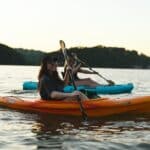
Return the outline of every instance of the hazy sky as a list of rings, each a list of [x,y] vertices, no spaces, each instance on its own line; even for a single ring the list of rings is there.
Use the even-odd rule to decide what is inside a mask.
[[[55,50],[59,49],[59,40],[62,39],[66,42],[67,47],[82,46],[90,46],[101,45],[110,46],[123,47],[130,50],[138,50],[139,54],[141,52],[150,56],[150,0],[0,0],[0,42],[16,48],[23,48],[40,50],[47,51]]]

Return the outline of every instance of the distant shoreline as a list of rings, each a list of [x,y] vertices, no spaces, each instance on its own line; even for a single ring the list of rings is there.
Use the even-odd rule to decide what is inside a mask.
[[[139,55],[137,51],[133,50],[131,51],[124,49],[126,48],[111,47],[107,47],[100,45],[93,47],[75,47],[68,49],[69,54],[70,52],[76,53],[79,58],[84,61],[90,66],[96,68],[118,68],[125,69],[123,68],[142,69],[150,69],[150,57],[146,56],[147,55],[141,54]],[[60,67],[64,65],[64,59],[62,54],[59,50],[49,53],[44,52],[40,51],[23,49],[19,48],[12,48],[6,45],[2,44],[0,44],[0,54],[1,52],[0,59],[0,65],[16,65],[39,66],[41,63],[41,61],[46,54],[50,55],[54,57],[58,57]]]

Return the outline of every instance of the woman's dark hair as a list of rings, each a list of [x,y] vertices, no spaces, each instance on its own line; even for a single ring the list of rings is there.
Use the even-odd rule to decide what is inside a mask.
[[[57,58],[48,56],[45,56],[42,61],[41,66],[41,68],[39,72],[38,79],[39,81],[43,75],[45,75],[50,76],[48,72],[47,65],[48,63],[53,64],[51,63],[56,63],[57,62]],[[55,79],[61,83],[63,83],[63,82],[60,78],[57,71],[56,71],[52,73],[52,75]]]

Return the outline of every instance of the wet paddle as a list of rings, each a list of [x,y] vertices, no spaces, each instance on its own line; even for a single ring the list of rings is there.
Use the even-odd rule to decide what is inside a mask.
[[[84,121],[86,121],[88,117],[84,109],[82,102],[79,97],[80,96],[77,96],[77,100],[80,106],[80,110]],[[66,48],[65,44],[63,40],[60,40],[60,46],[65,59],[65,60],[68,66],[68,57]],[[69,71],[69,76],[73,84],[75,90],[77,90],[77,87],[76,87],[72,73],[72,71]]]
[[[98,75],[98,76],[102,78],[107,82],[110,84],[108,85],[114,85],[116,83],[114,81],[110,80],[107,79],[96,71],[91,68],[88,64],[78,58],[76,54],[73,53],[73,55],[76,61],[77,61],[83,64],[89,68],[89,70],[90,70],[94,73]]]

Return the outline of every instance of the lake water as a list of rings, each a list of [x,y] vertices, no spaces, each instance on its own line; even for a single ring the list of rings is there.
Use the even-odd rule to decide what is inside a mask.
[[[109,118],[102,118],[90,120],[83,122],[82,119],[78,118],[58,117],[40,114],[30,113],[26,113],[8,109],[0,107],[0,149],[20,150],[53,149],[76,150],[86,150],[90,149],[95,150],[121,150],[119,149],[143,150],[150,149],[150,116],[116,116]],[[37,75],[39,70],[39,66],[0,66],[0,96],[17,96],[23,98],[28,98],[32,99],[39,98],[37,91],[28,92],[22,90],[22,83],[25,81],[37,81]],[[150,70],[134,69],[94,69],[105,77],[112,80],[116,83],[125,83],[132,82],[134,86],[133,92],[129,94],[109,95],[100,95],[106,97],[122,97],[134,95],[150,95]],[[106,83],[101,78],[95,75],[83,75],[86,77],[90,77],[96,81],[100,83]],[[59,67],[59,71],[63,70]],[[81,73],[80,77],[82,78],[83,76]]]

